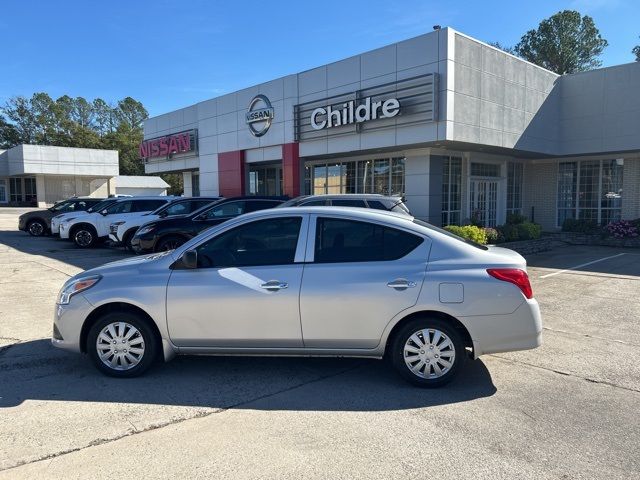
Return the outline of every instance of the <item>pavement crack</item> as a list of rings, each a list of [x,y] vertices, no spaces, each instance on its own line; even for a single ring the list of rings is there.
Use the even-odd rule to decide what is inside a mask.
[[[579,379],[590,383],[603,385],[636,393],[640,393],[640,390],[615,384],[611,382],[591,378],[551,368],[541,366],[518,360],[509,359],[493,354],[488,355],[488,356],[505,362],[523,365],[547,371],[561,375]]]
[[[264,394],[251,399],[243,401],[224,407],[199,411],[193,415],[176,419],[166,422],[155,424],[139,430],[130,422],[134,429],[112,437],[95,439],[83,446],[76,447],[45,455],[32,460],[19,461],[14,465],[4,468],[0,468],[0,472],[12,470],[30,464],[49,460],[50,462],[59,457],[72,453],[78,452],[85,449],[114,442],[123,438],[156,430],[166,427],[183,423],[191,420],[203,418],[247,405],[251,403],[284,393],[330,378],[339,376],[362,367],[362,363],[358,365],[340,370],[331,374],[321,375],[317,377],[277,391]]]
[[[572,336],[577,336],[589,338],[616,343],[622,344],[627,346],[640,347],[640,345],[635,343],[627,342],[620,340],[591,335],[589,334],[579,333],[550,328],[548,327],[543,327],[543,330],[545,330],[556,333],[560,333]]]

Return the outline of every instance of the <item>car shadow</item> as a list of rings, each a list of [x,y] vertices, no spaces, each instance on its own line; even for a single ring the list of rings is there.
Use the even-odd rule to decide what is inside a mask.
[[[486,367],[481,360],[468,361],[466,367],[454,381],[441,389],[421,389],[404,382],[385,361],[362,359],[181,356],[166,364],[158,364],[144,376],[131,379],[116,379],[104,376],[91,365],[87,356],[55,349],[46,338],[14,344],[0,350],[0,409],[17,406],[28,400],[149,404],[219,408],[244,408],[268,410],[323,411],[382,411],[421,408],[468,401],[493,395],[497,391]]]

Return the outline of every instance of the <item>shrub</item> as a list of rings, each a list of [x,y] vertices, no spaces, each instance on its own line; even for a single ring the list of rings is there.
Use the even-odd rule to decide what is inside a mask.
[[[506,220],[506,224],[513,225],[521,224],[525,222],[527,222],[527,218],[523,215],[516,213],[510,213],[509,215],[508,213]]]
[[[502,242],[507,242],[516,241],[519,239],[517,226],[512,224],[507,224],[496,227],[499,233],[499,237]]]
[[[484,231],[487,239],[487,243],[492,244],[496,244],[499,240],[499,236],[498,231],[494,228],[486,227],[488,228],[484,228]]]
[[[454,225],[450,225],[443,228],[448,231],[463,238],[470,240],[483,245],[487,243],[487,236],[484,229],[473,225],[459,226]]]
[[[621,221],[610,222],[605,228],[608,234],[616,238],[638,237],[639,233],[639,229],[635,224],[630,221],[621,220]]]
[[[592,220],[580,219],[573,219],[569,218],[564,220],[562,227],[562,231],[566,232],[585,233],[597,233],[602,230],[598,226],[596,221]]]
[[[509,224],[509,223],[497,227],[498,235],[498,242],[508,242],[524,240],[528,240],[540,238],[541,234],[541,226],[537,224],[527,221],[514,224]]]

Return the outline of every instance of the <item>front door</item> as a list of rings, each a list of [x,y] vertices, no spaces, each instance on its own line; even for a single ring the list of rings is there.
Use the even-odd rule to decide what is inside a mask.
[[[279,165],[250,165],[249,170],[249,194],[253,195],[276,196],[282,195],[282,167]]]
[[[6,192],[6,184],[4,179],[0,179],[0,203],[6,203],[8,202]]]
[[[173,269],[167,287],[167,319],[169,332],[172,342],[181,347],[265,347],[302,347],[302,339],[298,301],[303,269],[303,253],[296,256],[297,252],[303,252],[307,221],[302,215],[251,221],[221,232],[195,247],[198,257],[198,269]]]
[[[312,257],[307,259],[300,298],[300,307],[304,345],[311,348],[356,348],[369,349],[377,346],[385,328],[396,315],[416,303],[424,278],[430,250],[430,240],[413,233],[391,227],[343,218],[321,217],[317,219],[315,233],[306,253]]]
[[[487,227],[495,227],[497,220],[498,180],[484,179],[471,179],[470,186],[470,206],[471,218],[476,222]]]

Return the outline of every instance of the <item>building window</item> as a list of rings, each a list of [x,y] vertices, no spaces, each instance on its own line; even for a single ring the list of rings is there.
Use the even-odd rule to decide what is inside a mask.
[[[36,185],[36,179],[32,177],[24,178],[25,201],[28,202],[37,202]]]
[[[577,219],[590,220],[602,225],[622,218],[621,217],[624,159],[613,159],[611,160],[589,160],[559,163],[558,184],[557,224],[560,228],[566,219]]]
[[[22,187],[22,178],[10,178],[10,202],[23,202]]]
[[[385,195],[404,195],[405,183],[405,157],[395,157],[378,159],[342,162],[335,162],[311,165],[305,166],[305,194],[313,194],[373,193]]]
[[[509,162],[507,165],[507,215],[512,214],[522,214],[522,195],[523,173],[523,164],[514,162]]]
[[[459,157],[443,157],[443,164],[442,202],[442,225],[459,225],[461,222],[461,209],[462,201],[461,197],[462,185],[462,159]]]
[[[488,177],[500,177],[500,164],[482,163],[475,163],[474,161],[471,165],[471,176]]]

